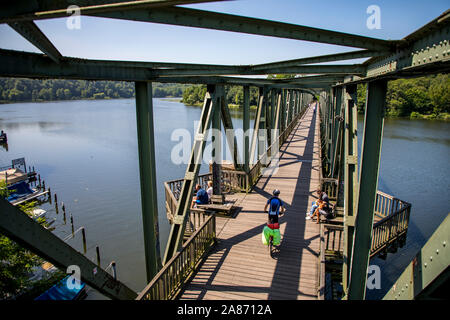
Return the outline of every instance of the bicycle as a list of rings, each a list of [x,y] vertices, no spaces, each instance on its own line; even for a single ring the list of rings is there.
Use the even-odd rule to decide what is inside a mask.
[[[273,235],[270,235],[268,241],[269,256],[272,258],[274,257],[272,256],[274,244],[273,243]],[[270,222],[271,221],[267,222],[267,225],[270,229],[275,230],[279,230],[279,224],[278,222],[274,223],[270,223]],[[284,215],[284,213],[279,215],[281,216],[280,217]]]

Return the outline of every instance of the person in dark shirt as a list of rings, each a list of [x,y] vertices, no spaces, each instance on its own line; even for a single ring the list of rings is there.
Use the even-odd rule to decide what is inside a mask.
[[[270,198],[267,202],[264,208],[264,212],[268,212],[268,222],[269,224],[278,223],[278,216],[280,215],[280,211],[281,211],[281,215],[283,215],[285,210],[284,204],[282,200],[280,199],[279,198],[280,191],[276,188],[273,192],[273,197]]]
[[[200,186],[202,185],[197,184],[195,189],[196,191],[196,195],[193,200],[192,203],[191,207],[193,207],[195,203],[196,204],[208,204],[209,201],[207,192]]]
[[[319,188],[318,190],[317,188],[317,193],[319,197],[319,200],[321,200],[325,202],[326,203],[324,208],[326,212],[327,211],[329,210],[329,199],[328,195]],[[309,220],[312,218],[314,211],[318,208],[318,204],[316,202],[312,202],[312,206],[310,212],[307,212],[306,215],[306,219]]]

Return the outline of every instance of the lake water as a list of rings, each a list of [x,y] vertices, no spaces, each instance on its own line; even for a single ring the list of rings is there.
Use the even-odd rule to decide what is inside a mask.
[[[88,247],[88,257],[94,258],[95,246],[99,244],[103,267],[116,260],[118,278],[134,290],[139,291],[145,286],[146,279],[141,214],[139,172],[135,108],[134,99],[119,100],[76,101],[6,104],[0,106],[0,128],[8,133],[8,150],[0,146],[0,166],[7,165],[15,158],[25,157],[27,164],[35,167],[52,191],[57,193],[59,202],[64,201],[67,213],[73,215],[75,228],[82,226],[86,228]],[[450,201],[448,176],[450,172],[448,162],[450,154],[449,122],[387,119],[385,124],[380,174],[379,189],[411,203],[412,209],[407,245],[385,261],[372,259],[371,264],[378,264],[382,270],[382,288],[368,292],[368,298],[378,298],[389,289],[392,283],[449,212]],[[163,255],[170,227],[165,214],[163,181],[184,177],[186,165],[174,165],[171,160],[171,150],[180,141],[171,141],[171,135],[175,129],[184,128],[193,134],[195,121],[199,120],[201,108],[189,107],[177,102],[154,98],[156,161],[161,252]],[[71,234],[70,223],[64,223],[61,212],[57,215],[52,205],[47,204],[42,207],[50,212],[48,216],[57,218],[55,231],[61,238]],[[232,115],[235,128],[242,128],[242,114],[236,110]],[[81,250],[81,239],[78,235],[68,243]],[[358,137],[362,137],[362,122],[360,118]],[[200,172],[208,172],[208,167],[204,164]],[[99,298],[95,293],[90,298]]]

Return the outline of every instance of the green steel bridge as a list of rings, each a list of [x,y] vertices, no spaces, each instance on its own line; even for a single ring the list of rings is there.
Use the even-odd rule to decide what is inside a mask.
[[[79,1],[21,0],[13,3],[0,3],[0,23],[6,23],[40,50],[42,54],[0,49],[0,77],[13,77],[129,81],[135,84],[138,144],[143,225],[148,285],[138,294],[52,233],[42,227],[4,199],[0,199],[0,232],[60,268],[77,265],[81,268],[81,280],[111,299],[175,299],[190,280],[216,243],[216,215],[210,211],[190,208],[194,184],[212,180],[215,195],[220,195],[225,180],[238,193],[249,194],[261,180],[262,172],[298,125],[307,110],[306,104],[318,98],[320,131],[320,183],[335,204],[337,219],[320,225],[319,270],[320,275],[318,299],[328,296],[326,273],[338,269],[338,282],[342,283],[344,300],[364,299],[369,258],[396,251],[405,241],[411,204],[377,190],[387,84],[389,80],[449,72],[450,65],[450,11],[446,12],[403,39],[385,40],[305,26],[181,7],[176,5],[209,2],[208,0],[167,0],[121,1],[109,0]],[[78,5],[81,15],[228,31],[352,47],[355,51],[253,65],[230,65],[94,60],[63,56],[33,21],[66,17],[69,5]],[[165,183],[166,208],[172,222],[167,248],[163,256],[159,251],[156,226],[158,217],[152,96],[152,82],[206,84],[207,88],[198,129],[185,175],[182,179]],[[416,299],[439,298],[443,287],[448,284],[450,255],[448,250],[450,221],[447,217],[386,295],[384,299]],[[230,113],[224,97],[226,85],[244,86],[244,131],[250,129],[249,87],[260,88],[253,137],[244,136],[241,162],[236,137],[226,137],[233,154],[234,170],[221,169],[219,144],[215,144],[211,174],[199,175],[202,152],[205,148],[208,129],[233,129]],[[367,83],[367,93],[361,158],[358,162],[356,127],[356,85]],[[270,74],[300,74],[300,77],[277,79],[243,77]],[[321,64],[319,63],[369,58],[362,64]]]

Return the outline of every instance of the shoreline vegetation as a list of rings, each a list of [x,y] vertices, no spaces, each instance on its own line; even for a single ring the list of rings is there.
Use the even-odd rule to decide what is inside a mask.
[[[134,84],[130,82],[71,80],[37,80],[17,78],[0,78],[0,104],[20,102],[41,102],[71,100],[94,100],[130,98],[134,98]],[[450,121],[450,78],[447,73],[418,78],[393,80],[388,82],[386,105],[386,118],[401,118]],[[173,101],[180,102],[188,106],[202,107],[207,85],[170,84],[160,83],[153,83],[153,98],[162,98],[167,101]],[[242,109],[243,103],[243,86],[225,86],[226,99],[230,109],[237,110]],[[359,84],[357,90],[357,99],[358,113],[364,114],[366,94],[366,84]],[[254,111],[257,107],[259,90],[255,87],[250,87],[250,107]],[[281,78],[295,75],[273,75],[268,78]]]

